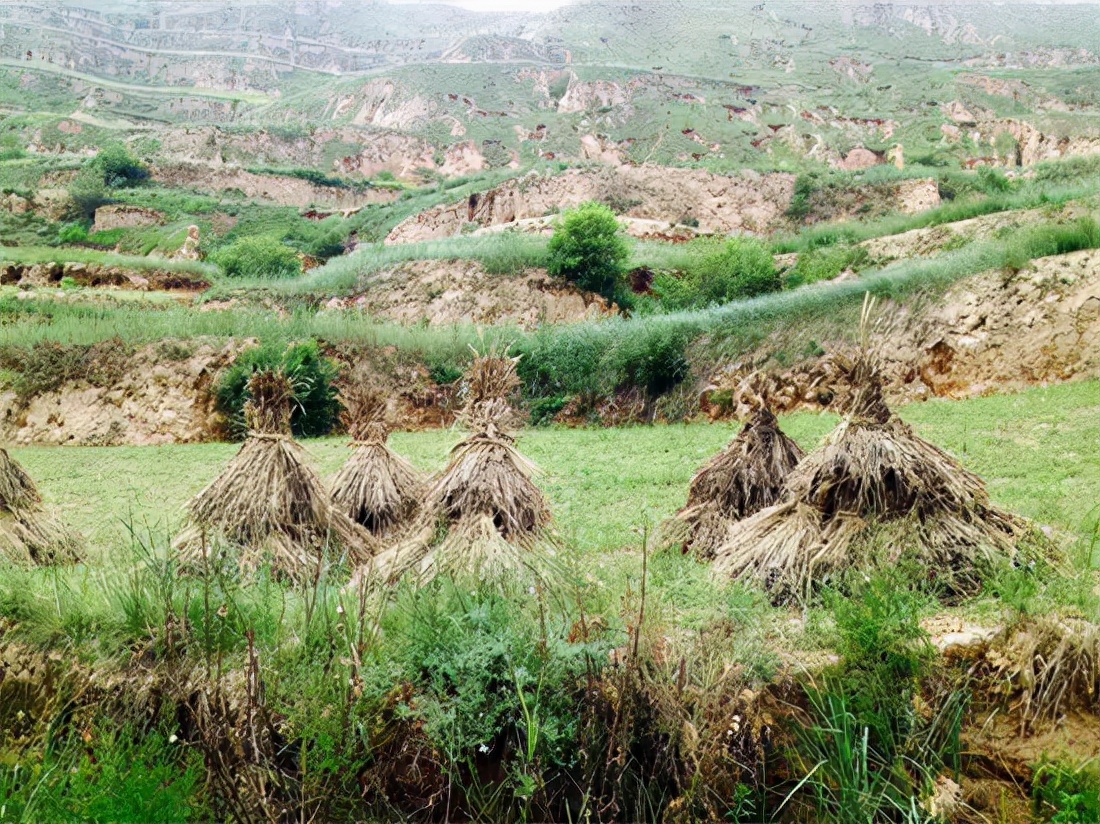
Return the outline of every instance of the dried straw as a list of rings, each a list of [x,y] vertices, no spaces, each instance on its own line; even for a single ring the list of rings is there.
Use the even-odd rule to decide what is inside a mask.
[[[4,449],[0,447],[0,553],[7,561],[23,567],[71,563],[78,562],[79,538],[43,507],[41,497],[31,478],[17,461]]]
[[[1100,625],[1080,619],[1046,616],[1002,633],[987,652],[986,657],[995,677],[1015,699],[1014,709],[1019,711],[1023,730],[1033,727],[1037,722],[1055,720],[1070,711],[1081,710],[1100,715]]]
[[[1012,553],[1022,523],[992,506],[982,481],[944,451],[916,436],[908,425],[891,416],[882,399],[882,380],[873,362],[854,363],[852,372],[868,385],[853,393],[850,412],[823,446],[809,454],[787,477],[780,502],[733,526],[715,556],[714,573],[737,579],[753,578],[765,583],[777,600],[806,595],[814,585],[862,561],[858,545],[885,528],[894,536],[888,562],[915,547],[915,560],[953,594],[969,593],[980,585],[980,570],[1000,556]]]
[[[365,377],[361,376],[341,390],[340,398],[344,407],[343,420],[353,438],[355,451],[333,480],[332,499],[337,509],[378,537],[386,538],[396,534],[414,519],[426,492],[426,485],[417,470],[407,461],[390,450],[386,443],[389,430],[385,397]]]
[[[220,476],[189,503],[189,523],[173,543],[185,566],[196,566],[209,559],[216,547],[232,547],[238,554],[238,565],[247,573],[269,560],[274,571],[296,579],[309,578],[317,571],[319,562],[342,550],[353,565],[367,561],[376,545],[373,536],[333,506],[319,476],[310,468],[305,450],[290,437],[290,401],[294,395],[289,380],[279,372],[257,372],[249,381],[250,399],[244,410],[250,431],[245,443]]]
[[[471,388],[462,419],[468,425],[477,424],[473,434],[453,449],[447,468],[429,490],[421,516],[407,538],[375,557],[367,573],[390,581],[411,572],[422,582],[441,572],[472,575],[483,579],[511,575],[522,569],[543,570],[553,544],[548,530],[551,520],[548,502],[533,480],[537,468],[515,449],[513,438],[504,430],[515,415],[505,397],[492,392],[512,393],[518,385],[514,359],[477,356],[470,371]]]
[[[691,482],[687,504],[665,527],[665,543],[682,542],[684,549],[705,560],[712,559],[718,547],[725,543],[731,525],[778,501],[786,477],[805,455],[800,447],[780,430],[775,415],[763,406],[754,412],[738,434],[723,451],[711,459],[696,473]]]

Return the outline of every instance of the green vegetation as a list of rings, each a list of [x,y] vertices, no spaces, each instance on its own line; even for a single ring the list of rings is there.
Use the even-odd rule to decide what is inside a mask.
[[[268,236],[241,237],[217,253],[214,257],[215,262],[220,266],[227,277],[260,279],[293,277],[302,273],[301,263],[294,251],[275,238]]]
[[[778,290],[783,286],[777,275],[772,254],[761,241],[751,238],[734,238],[703,253],[696,266],[679,276],[663,272],[654,279],[653,288],[663,308],[670,311],[699,308],[729,303],[734,300],[750,298]]]
[[[552,276],[560,277],[585,290],[602,295],[609,300],[621,299],[623,266],[629,255],[629,248],[622,236],[622,230],[611,209],[599,203],[587,203],[564,213],[547,247],[547,269]]]
[[[1082,824],[1100,820],[1100,770],[1095,760],[1075,767],[1061,763],[1051,762],[1040,764],[1037,769],[1032,789],[1036,815],[1043,821],[1053,824]]]
[[[215,394],[217,408],[230,422],[230,431],[234,435],[242,438],[246,431],[243,409],[247,396],[247,383],[253,372],[269,369],[283,372],[290,378],[295,394],[291,418],[292,431],[298,437],[315,437],[330,433],[336,424],[339,409],[334,382],[338,373],[338,364],[323,355],[316,341],[281,346],[271,343],[245,350],[221,376]]]

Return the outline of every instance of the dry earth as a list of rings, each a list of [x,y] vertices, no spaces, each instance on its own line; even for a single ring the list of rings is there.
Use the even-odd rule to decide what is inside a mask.
[[[765,233],[780,227],[793,193],[794,175],[780,173],[763,175],[747,171],[735,177],[712,174],[704,171],[647,166],[610,166],[591,169],[573,169],[551,177],[532,174],[458,203],[440,206],[407,219],[392,230],[385,241],[392,244],[415,242],[457,236],[465,231],[549,216],[561,210],[594,200],[607,203],[627,217],[673,225],[697,220],[700,232],[719,233],[741,232]]]
[[[870,345],[882,357],[890,383],[889,392],[894,401],[911,401],[934,397],[962,398],[1020,390],[1028,386],[1095,376],[1100,368],[1100,251],[1092,250],[1037,260],[1027,269],[1012,275],[997,271],[969,278],[950,289],[942,298],[881,305]],[[717,372],[702,395],[704,409],[713,416],[729,414],[734,408],[717,400],[736,390],[745,378],[765,366],[775,351],[805,351],[818,329],[784,329],[774,334],[746,358]],[[810,359],[768,377],[776,405],[783,409],[818,408],[837,393],[836,377],[820,359]],[[833,337],[813,341],[828,353],[848,346],[846,339]]]
[[[566,323],[597,317],[610,311],[607,303],[597,295],[583,293],[552,278],[542,269],[530,270],[515,276],[488,274],[477,261],[420,260],[407,263],[373,276],[367,288],[359,295],[331,300],[328,308],[358,308],[372,315],[403,323],[413,324],[427,321],[430,325],[477,324],[512,324],[532,330],[542,323]]]

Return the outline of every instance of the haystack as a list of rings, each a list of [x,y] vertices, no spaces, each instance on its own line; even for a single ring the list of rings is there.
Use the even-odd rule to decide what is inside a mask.
[[[780,430],[776,417],[761,400],[736,437],[718,454],[697,471],[690,484],[687,504],[664,528],[666,543],[682,542],[684,552],[691,552],[701,559],[710,561],[718,547],[724,545],[731,525],[777,502],[787,476],[803,457],[802,449]]]
[[[32,480],[20,464],[12,458],[6,450],[0,447],[0,555],[8,561],[24,567],[78,562],[78,539],[55,517],[43,507],[41,496]]]
[[[509,400],[519,386],[514,359],[503,355],[476,356],[470,371],[465,404],[459,420],[472,434],[453,449],[448,466],[428,492],[421,517],[407,539],[376,557],[370,571],[390,581],[410,571],[423,582],[442,572],[470,575],[483,579],[505,577],[526,569],[541,570],[548,554],[550,511],[546,498],[533,481],[537,469],[515,449],[515,440],[509,432],[519,419]]]
[[[917,437],[909,426],[892,415],[883,398],[884,381],[875,361],[862,353],[846,366],[850,387],[847,416],[822,446],[808,455],[787,477],[780,502],[733,526],[724,544],[715,553],[714,573],[728,578],[760,580],[778,601],[808,595],[813,585],[827,580],[846,569],[872,560],[889,563],[909,556],[949,594],[966,594],[980,586],[981,572],[997,559],[1013,553],[1022,522],[993,507],[981,479],[939,448]]]
[[[415,517],[426,492],[426,485],[418,472],[408,461],[392,452],[387,445],[389,431],[386,399],[365,376],[357,375],[341,391],[340,396],[344,409],[342,419],[353,440],[354,452],[333,480],[332,498],[336,508],[379,538],[390,538]]]
[[[270,371],[255,372],[248,384],[250,399],[244,407],[249,433],[244,445],[219,477],[189,503],[189,522],[174,544],[185,566],[197,566],[219,551],[233,550],[243,571],[252,571],[268,560],[276,573],[298,580],[316,574],[320,562],[346,555],[351,565],[365,562],[377,546],[373,536],[332,505],[329,497],[318,475],[308,466],[306,453],[291,437],[290,412],[294,391],[286,375]]]

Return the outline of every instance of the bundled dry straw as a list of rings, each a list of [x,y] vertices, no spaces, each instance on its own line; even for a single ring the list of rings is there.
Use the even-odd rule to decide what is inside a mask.
[[[318,573],[320,562],[346,553],[352,565],[368,560],[376,544],[371,535],[333,506],[321,480],[308,465],[304,451],[290,435],[290,413],[293,390],[289,380],[281,373],[266,371],[254,373],[248,384],[250,399],[245,405],[245,417],[250,431],[245,444],[219,477],[189,503],[189,523],[173,543],[185,566],[196,567],[221,548],[237,550],[240,569],[250,572],[269,560],[275,572],[298,580]]]
[[[786,477],[805,455],[800,447],[780,430],[777,419],[761,400],[736,437],[717,455],[700,468],[691,481],[687,505],[665,527],[666,543],[682,542],[684,551],[693,553],[702,560],[710,560],[717,549],[725,543],[730,526],[777,502]]]
[[[518,418],[508,399],[519,386],[513,358],[492,353],[476,357],[469,372],[466,402],[460,420],[473,433],[453,450],[447,467],[428,492],[424,509],[409,537],[377,557],[371,567],[373,573],[391,581],[410,571],[423,582],[442,572],[472,575],[482,578],[507,577],[525,568],[539,571],[545,558],[551,517],[548,502],[533,480],[537,469],[515,449],[513,438],[506,432]]]
[[[970,593],[980,584],[981,569],[1014,550],[1021,522],[993,507],[981,480],[941,449],[917,437],[909,426],[892,416],[883,399],[883,381],[874,361],[864,353],[846,364],[850,387],[848,415],[822,446],[810,454],[788,475],[780,502],[733,526],[724,544],[715,552],[715,574],[736,579],[757,579],[779,600],[808,595],[814,585],[866,560],[869,552],[880,552],[877,562],[894,562],[904,555],[911,557],[950,594]]]
[[[0,448],[0,555],[7,561],[23,567],[42,565],[74,563],[78,560],[78,539],[55,517],[43,507],[41,496],[32,480],[20,464],[13,459],[6,450]]]
[[[342,418],[353,440],[354,452],[333,480],[332,497],[335,506],[343,513],[366,528],[377,537],[388,538],[396,534],[414,518],[424,497],[426,486],[420,475],[410,463],[390,450],[386,443],[389,432],[386,400],[364,375],[357,375],[341,392],[340,396],[344,409]]]
[[[1026,731],[1042,721],[1053,721],[1072,711],[1082,711],[1100,715],[1100,625],[1077,618],[1064,618],[1055,615],[1042,617],[1004,632],[985,654],[995,678],[1014,700],[1013,709],[1019,713],[1022,730]]]

